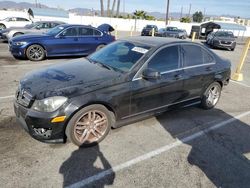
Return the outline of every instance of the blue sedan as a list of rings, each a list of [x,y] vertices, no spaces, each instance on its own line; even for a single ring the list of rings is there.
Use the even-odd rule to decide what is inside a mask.
[[[9,49],[12,54],[15,58],[27,58],[32,61],[40,61],[48,57],[71,56],[83,56],[88,55],[97,50],[110,43],[115,40],[115,37],[110,34],[113,28],[111,26],[109,27],[105,24],[96,28],[90,26],[63,24],[65,25],[60,25],[50,30],[46,33],[37,35],[26,35],[15,37],[9,41]]]

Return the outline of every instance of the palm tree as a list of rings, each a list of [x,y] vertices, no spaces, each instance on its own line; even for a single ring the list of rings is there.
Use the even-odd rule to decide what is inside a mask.
[[[110,0],[108,0],[107,3],[107,16],[110,17]]]
[[[115,8],[116,0],[113,0],[112,8],[111,13],[112,18],[113,16],[114,10]]]
[[[147,13],[146,12],[141,10],[140,12],[140,10],[137,10],[133,13],[137,18],[141,19],[145,19],[147,17]]]
[[[116,17],[120,16],[119,15],[120,5],[120,0],[118,0],[117,9],[116,13]]]
[[[104,5],[103,0],[100,0],[101,10],[101,16],[104,16]]]

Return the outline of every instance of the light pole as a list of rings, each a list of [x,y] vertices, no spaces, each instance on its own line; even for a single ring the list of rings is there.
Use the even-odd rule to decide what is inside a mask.
[[[169,19],[169,8],[170,0],[167,0],[167,4],[166,17],[166,25],[168,25]]]

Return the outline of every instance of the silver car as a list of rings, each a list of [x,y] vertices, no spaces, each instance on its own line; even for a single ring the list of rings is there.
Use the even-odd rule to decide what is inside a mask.
[[[38,33],[42,33],[45,32],[50,29],[55,27],[56,26],[63,24],[65,24],[64,22],[56,21],[40,21],[27,25],[24,27],[14,27],[7,29],[1,31],[0,34],[0,38],[3,39],[1,40],[6,42],[8,41],[14,37],[20,35],[26,34],[30,34],[34,33],[34,34]]]

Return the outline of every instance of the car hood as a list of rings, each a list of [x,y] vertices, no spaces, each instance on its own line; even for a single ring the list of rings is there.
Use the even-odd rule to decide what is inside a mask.
[[[42,34],[33,33],[35,34],[30,34],[22,35],[18,36],[13,39],[14,42],[19,41],[23,41],[37,39],[48,37],[54,37],[46,34],[40,33]]]
[[[89,62],[87,59],[82,58],[72,62],[70,61],[66,63],[56,65],[36,71],[28,73],[20,82],[20,87],[29,93],[37,99],[41,99],[53,96],[65,96],[70,98],[76,96],[80,95],[106,87],[117,84],[123,82],[122,73],[111,70],[105,68],[100,65]]]

